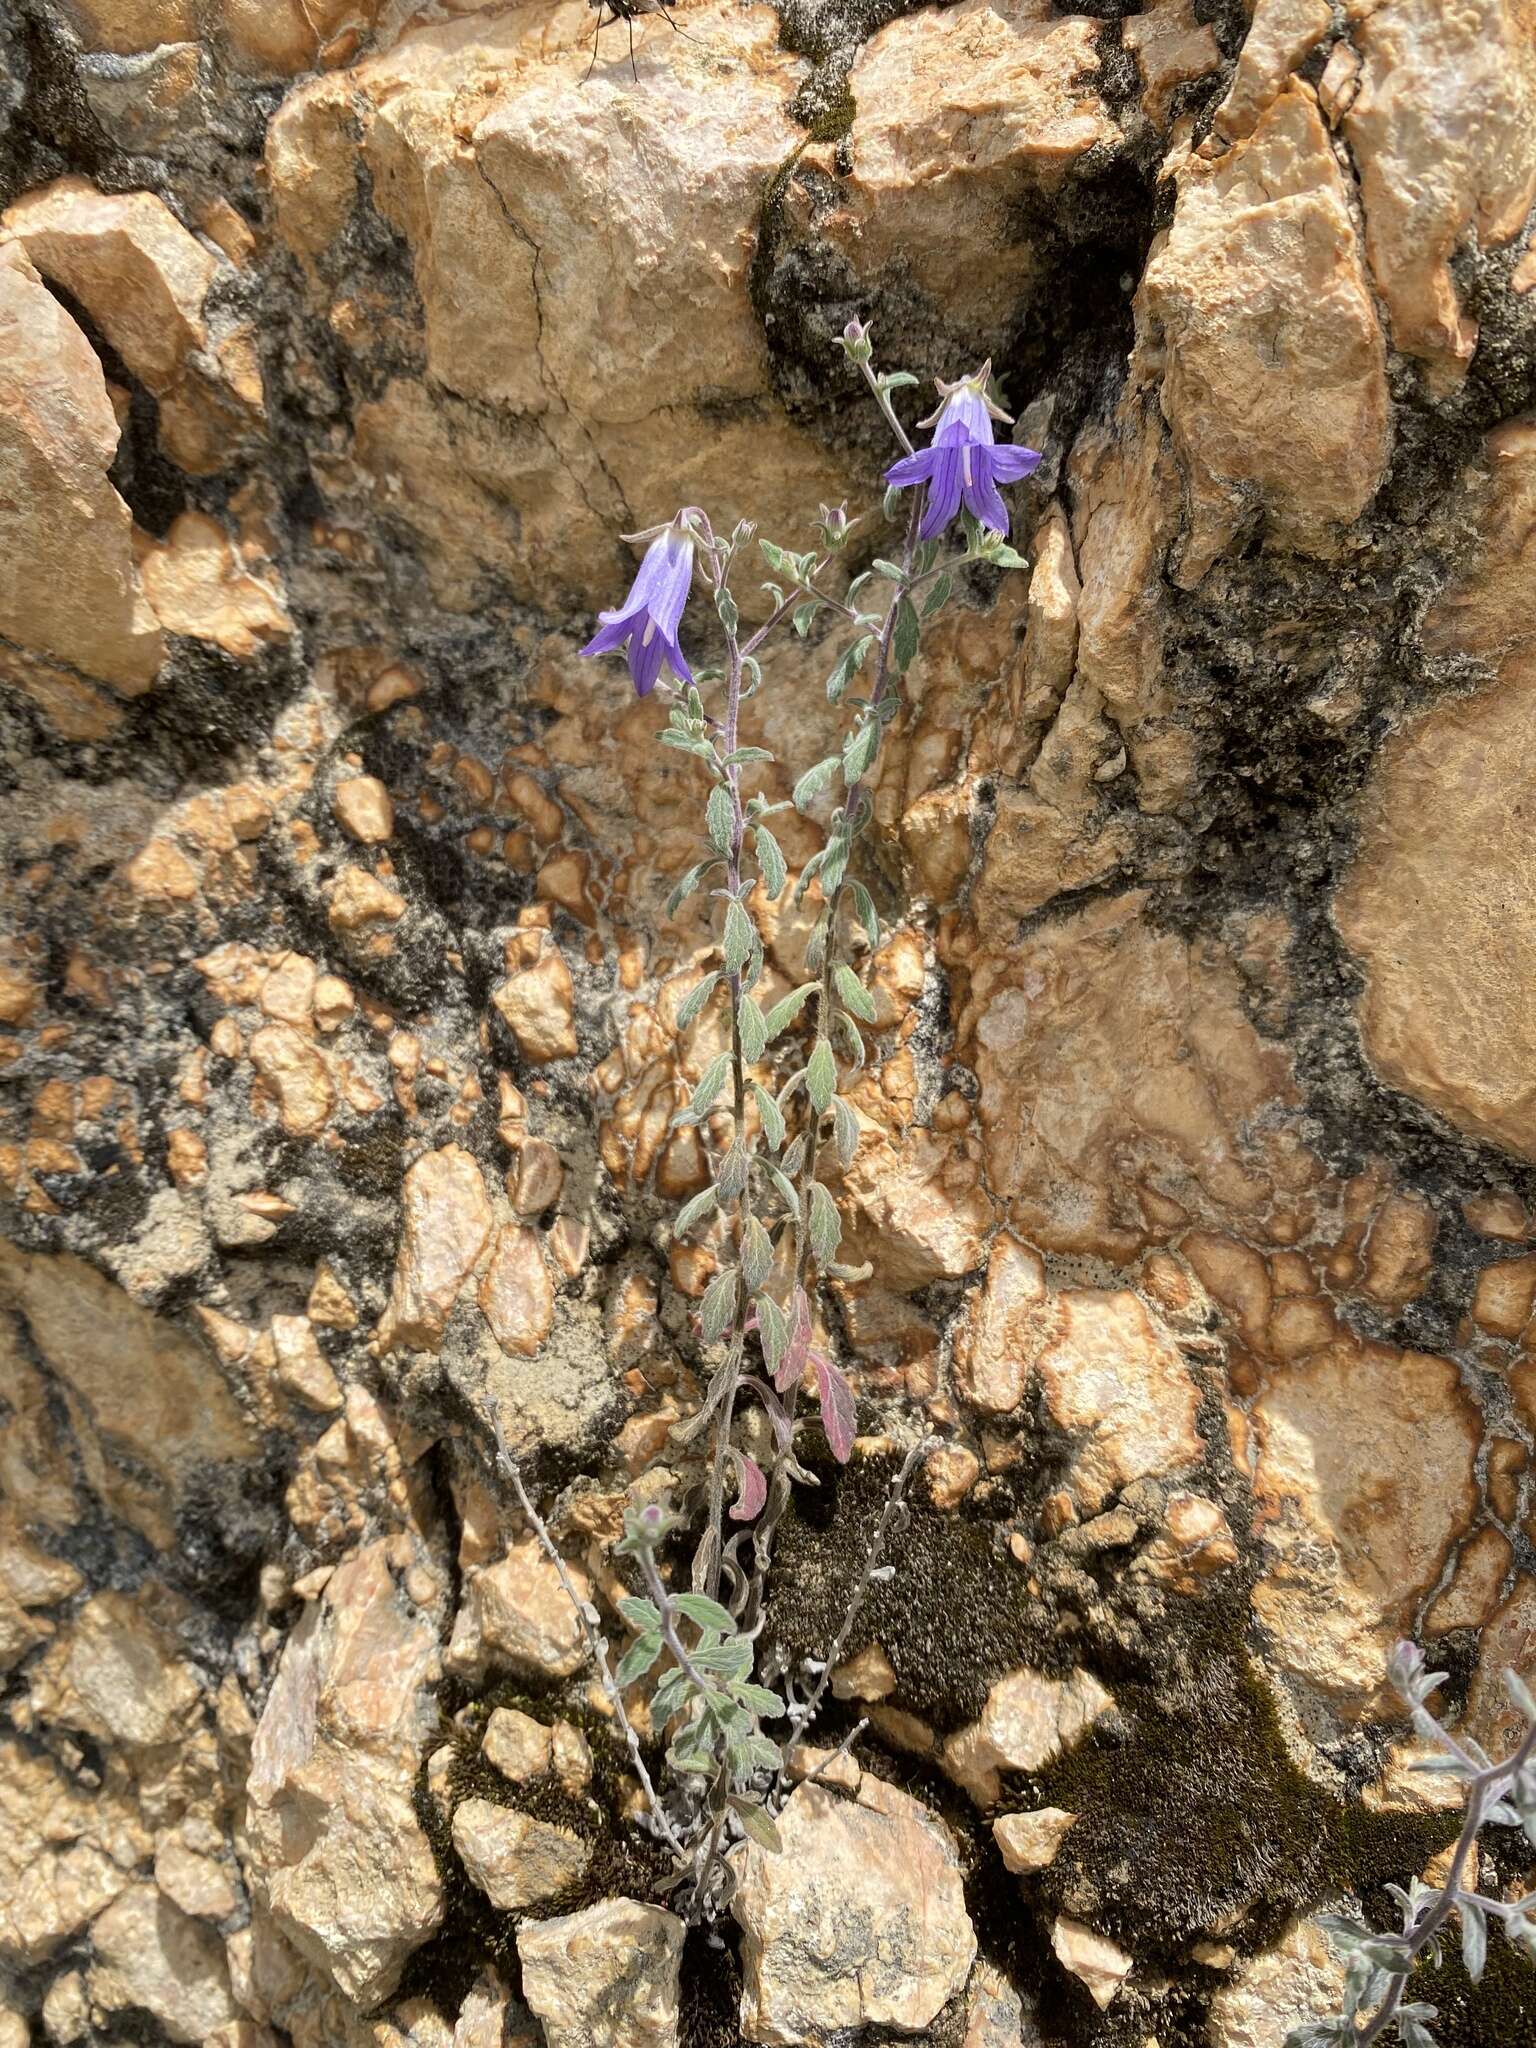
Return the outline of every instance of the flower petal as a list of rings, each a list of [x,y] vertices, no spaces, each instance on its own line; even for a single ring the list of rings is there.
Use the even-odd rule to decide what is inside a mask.
[[[971,482],[962,484],[962,493],[966,507],[981,524],[1005,536],[1010,532],[1010,522],[1008,510],[997,489],[990,457],[995,451],[973,451]]]
[[[929,486],[925,511],[919,528],[919,540],[930,540],[940,535],[953,519],[960,505],[962,486],[961,472],[963,448],[955,444],[947,444],[938,450],[940,458]]]
[[[683,684],[692,686],[694,680],[693,673],[675,635],[663,639],[664,653],[666,661],[676,679]]]
[[[692,541],[675,527],[668,527],[649,547],[631,589],[629,603],[641,605],[666,632],[674,634],[686,602],[692,579],[694,554]]]
[[[1014,444],[1001,444],[996,447],[992,455],[991,468],[994,479],[1000,483],[1010,483],[1031,475],[1038,467],[1042,459],[1041,452]]]
[[[602,622],[598,631],[588,643],[579,650],[582,656],[594,656],[618,650],[630,636],[634,622],[629,615],[618,613],[603,613],[598,616]]]
[[[984,399],[973,383],[968,381],[948,397],[940,412],[934,439],[936,444],[947,439],[962,438],[974,444],[992,445],[993,439],[992,422]]]
[[[658,679],[666,651],[666,637],[656,626],[654,621],[648,620],[644,631],[636,633],[631,639],[629,647],[629,667],[637,694],[642,697],[649,695]]]
[[[915,452],[898,460],[883,473],[887,484],[902,488],[928,480],[938,459],[938,450],[930,447]]]

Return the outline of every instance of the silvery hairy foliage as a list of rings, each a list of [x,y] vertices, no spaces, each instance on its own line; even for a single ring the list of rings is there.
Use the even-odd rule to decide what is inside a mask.
[[[1493,1762],[1472,1739],[1451,1734],[1431,1713],[1427,1703],[1448,1674],[1426,1670],[1423,1654],[1411,1643],[1400,1643],[1389,1665],[1390,1680],[1408,1705],[1416,1730],[1440,1752],[1413,1763],[1411,1769],[1453,1776],[1467,1788],[1464,1818],[1443,1885],[1412,1880],[1408,1888],[1388,1887],[1402,1910],[1401,1931],[1382,1934],[1347,1916],[1323,1916],[1321,1923],[1348,1963],[1340,2012],[1292,2029],[1285,2048],[1358,2048],[1395,2035],[1405,2048],[1437,2048],[1431,2026],[1437,2008],[1406,1995],[1410,1977],[1420,1963],[1438,1964],[1455,1920],[1467,1976],[1478,1982],[1486,1964],[1490,1922],[1528,1957],[1536,1962],[1536,1892],[1513,1900],[1492,1898],[1466,1886],[1465,1880],[1478,1835],[1485,1825],[1519,1826],[1536,1849],[1536,1698],[1516,1673],[1504,1673],[1505,1689],[1529,1726],[1517,1749],[1501,1762]]]
[[[786,1796],[786,1748],[809,1728],[870,1586],[891,1574],[885,1553],[906,1517],[905,1488],[931,1439],[912,1444],[869,1539],[863,1572],[824,1655],[795,1671],[756,1671],[777,1532],[795,1486],[816,1483],[797,1453],[812,1410],[836,1461],[849,1459],[856,1430],[856,1397],[840,1365],[816,1339],[818,1289],[870,1275],[840,1259],[842,1227],[827,1175],[852,1164],[860,1132],[847,1084],[866,1062],[865,1032],[879,1016],[862,971],[883,940],[875,899],[858,869],[880,754],[927,624],[942,610],[967,564],[1023,569],[999,487],[1031,473],[1037,453],[994,438],[990,365],[940,390],[928,445],[915,448],[891,400],[916,377],[875,370],[869,331],[854,320],[841,341],[901,450],[886,475],[885,518],[896,522],[897,542],[851,578],[842,563],[858,520],[825,505],[800,549],[759,536],[750,521],[721,534],[697,506],[638,536],[647,550],[623,605],[603,614],[584,655],[624,653],[636,691],[667,704],[659,743],[696,761],[702,798],[698,858],[675,880],[668,914],[698,896],[708,907],[714,954],[681,1006],[676,1029],[717,1047],[673,1124],[699,1130],[709,1179],[673,1220],[674,1238],[704,1241],[717,1261],[694,1322],[705,1397],[672,1442],[697,1446],[703,1479],[687,1516],[660,1500],[629,1509],[617,1550],[639,1588],[619,1603],[633,1639],[613,1664],[596,1607],[579,1596],[498,1429],[497,1442],[526,1517],[563,1576],[645,1799],[644,1823],[672,1852],[678,1905],[694,1921],[717,1916],[735,1887],[726,1851],[744,1836],[776,1851],[775,1814]],[[741,707],[772,684],[767,651],[786,632],[805,640],[816,623],[837,626],[825,695],[847,715],[840,748],[817,761],[780,770],[770,750],[742,738]],[[781,903],[791,879],[774,820],[789,809],[826,817],[823,843],[795,878],[793,901],[814,911],[803,983],[769,1000],[761,913]],[[696,670],[679,637],[689,592],[701,586],[716,616],[720,655]],[[624,1694],[648,1686],[645,1720],[667,1740],[654,1776]],[[765,567],[766,620],[748,631],[736,591]],[[692,1536],[685,1587],[665,1562]],[[763,793],[794,776],[788,801]]]

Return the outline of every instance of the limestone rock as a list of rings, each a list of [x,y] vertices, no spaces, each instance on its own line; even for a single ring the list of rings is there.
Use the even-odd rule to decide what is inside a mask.
[[[451,1670],[477,1673],[487,1662],[501,1664],[535,1677],[567,1678],[579,1668],[587,1652],[580,1621],[537,1537],[530,1535],[513,1543],[500,1561],[477,1572],[469,1582],[445,1658]],[[586,1579],[577,1567],[567,1567],[579,1595],[586,1596]]]
[[[1208,2048],[1282,2048],[1292,2028],[1337,2012],[1344,1980],[1344,1964],[1322,1930],[1310,1920],[1292,1921],[1273,1947],[1242,1963],[1230,1983],[1222,1986],[1212,1999],[1207,2032]]]
[[[541,1249],[538,1231],[509,1223],[499,1230],[479,1293],[480,1306],[502,1351],[515,1356],[536,1357],[549,1333],[553,1315],[554,1290]]]
[[[1451,274],[1451,257],[1473,237],[1483,249],[1497,248],[1517,236],[1536,197],[1536,56],[1527,19],[1497,0],[1447,8],[1432,0],[1396,0],[1392,6],[1362,12],[1355,41],[1361,60],[1359,87],[1343,119],[1344,133],[1358,165],[1371,269],[1390,317],[1395,347],[1422,361],[1432,390],[1443,393],[1459,383],[1477,342],[1477,324],[1463,307]]]
[[[1409,1628],[1415,1600],[1437,1580],[1450,1545],[1470,1520],[1477,1499],[1473,1471],[1479,1437],[1476,1418],[1453,1365],[1441,1358],[1382,1346],[1337,1344],[1296,1366],[1264,1389],[1255,1405],[1257,1526],[1270,1562],[1252,1604],[1278,1665],[1348,1718],[1392,1711],[1384,1669],[1393,1642]]]
[[[1059,1320],[1051,1341],[1039,1352],[1037,1367],[1049,1413],[1074,1442],[1067,1482],[1081,1505],[1093,1513],[1135,1479],[1173,1475],[1200,1462],[1204,1448],[1195,1424],[1200,1396],[1177,1346],[1132,1292],[1068,1289],[1058,1300]]]
[[[377,1338],[381,1351],[405,1345],[431,1351],[440,1344],[447,1315],[486,1243],[491,1227],[491,1212],[480,1170],[473,1156],[460,1145],[450,1145],[420,1157],[406,1172],[404,1187],[404,1227],[389,1304]]]
[[[433,1931],[442,1915],[442,1881],[411,1802],[419,1755],[434,1725],[440,1610],[418,1607],[391,1570],[395,1538],[366,1545],[340,1564],[291,1634],[253,1741],[248,1788],[248,1874],[285,1936],[350,1998],[365,2006],[388,1994],[411,1950]],[[417,1591],[442,1588],[418,1547],[406,1538],[406,1559],[415,1554]]]
[[[993,1834],[1008,1869],[1016,1874],[1034,1872],[1048,1867],[1054,1860],[1064,1837],[1079,1816],[1057,1808],[1048,1807],[1032,1811],[1001,1816],[993,1822]]]
[[[665,1909],[623,1898],[606,1900],[581,1912],[519,1926],[517,1940],[525,2000],[542,2023],[547,2048],[678,2048],[678,1982],[685,1928],[682,1921]]]
[[[1133,1966],[1133,1959],[1109,1939],[1096,1933],[1082,1922],[1063,1916],[1053,1923],[1051,1936],[1052,1946],[1059,1962],[1086,1986],[1096,2005],[1103,2011],[1112,2004]]]
[[[130,512],[107,478],[120,435],[99,362],[83,334],[46,288],[18,243],[0,245],[0,469],[5,481],[0,497],[0,633],[46,667],[15,670],[20,686],[32,689],[62,727],[108,730],[116,718],[87,682],[68,680],[75,672],[130,697],[148,689],[159,670],[164,653],[162,635],[142,591],[130,544]],[[48,664],[64,665],[53,684],[48,683]]]
[[[1526,950],[1530,922],[1512,911],[1510,891],[1521,887],[1521,822],[1497,796],[1503,773],[1522,775],[1536,752],[1536,644],[1520,593],[1530,573],[1532,516],[1536,509],[1536,428],[1517,422],[1490,437],[1481,513],[1488,544],[1479,569],[1449,592],[1428,629],[1435,649],[1479,654],[1495,667],[1493,686],[1442,701],[1385,743],[1363,801],[1360,854],[1335,900],[1334,915],[1345,941],[1363,960],[1367,980],[1359,1012],[1366,1051],[1384,1079],[1430,1105],[1464,1132],[1536,1159],[1536,1111],[1529,1012],[1518,995],[1534,965]]]
[[[955,1855],[942,1830],[916,1801],[882,1787],[881,1805],[846,1801],[815,1784],[799,1785],[778,1817],[784,1853],[776,1855],[749,1842],[735,1852],[740,1883],[731,1908],[743,1931],[742,2029],[748,2038],[784,2048],[824,2042],[842,2030],[879,2025],[920,2033],[965,1985],[976,1950]]]
[[[31,1256],[0,1242],[0,1295],[24,1315],[31,1339],[63,1384],[87,1478],[117,1514],[157,1545],[173,1541],[176,1513],[209,1464],[244,1461],[253,1450],[252,1432],[208,1351],[173,1326],[147,1311],[74,1256]]]
[[[1279,95],[1249,136],[1212,164],[1192,156],[1180,176],[1174,222],[1149,262],[1138,303],[1138,358],[1143,376],[1161,376],[1161,402],[1186,472],[1193,520],[1180,557],[1179,580],[1192,587],[1242,526],[1254,528],[1278,547],[1331,553],[1334,532],[1360,515],[1380,483],[1390,447],[1384,348],[1340,171],[1312,96],[1295,87]]]
[[[555,1897],[580,1877],[591,1858],[590,1846],[567,1831],[483,1799],[467,1799],[455,1807],[452,1823],[452,1842],[472,1880],[500,1911],[516,1911]]]
[[[528,1782],[544,1774],[552,1766],[551,1731],[547,1726],[512,1708],[496,1708],[487,1721],[482,1747],[485,1758],[513,1782]]]
[[[91,1938],[95,1959],[86,1977],[92,2002],[108,2012],[142,2010],[152,2014],[172,2041],[202,2044],[220,2027],[234,2021],[238,2014],[231,1995],[222,1942],[214,1932],[182,1912],[151,1884],[131,1886],[92,1924]]]
[[[1025,1668],[1000,1679],[991,1689],[979,1720],[947,1739],[943,1754],[944,1767],[980,1805],[993,1804],[1001,1795],[1000,1770],[1039,1772],[1065,1751],[1074,1747],[1114,1705],[1113,1698],[1090,1673],[1078,1669],[1066,1680],[1055,1680]]]
[[[1097,24],[1080,13],[1064,19],[1034,0],[962,0],[937,40],[922,19],[898,18],[872,37],[860,52],[849,81],[857,106],[849,139],[855,169],[823,231],[865,279],[897,265],[942,317],[960,326],[956,345],[980,358],[1001,349],[1041,278],[1040,254],[1015,226],[1018,210],[1057,190],[1083,156],[1116,140],[1117,126],[1089,82],[1099,61]],[[970,237],[979,232],[992,237],[998,255],[981,276],[965,255]],[[959,158],[952,144],[958,131],[968,139]]]

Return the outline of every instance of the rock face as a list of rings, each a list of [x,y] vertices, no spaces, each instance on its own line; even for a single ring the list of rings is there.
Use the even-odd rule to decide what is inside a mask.
[[[684,1932],[683,1923],[666,1910],[619,1897],[574,1914],[521,1927],[517,1939],[525,1999],[541,2022],[549,2048],[678,2048],[678,1978]]]
[[[430,1682],[437,1674],[442,1584],[424,1557],[396,1539],[369,1545],[341,1564],[290,1639],[251,1747],[248,1870],[284,1933],[351,1998],[367,2007],[391,1989],[407,1954],[436,1927],[442,1912],[442,1883],[411,1801],[417,1757],[431,1724]],[[418,1607],[411,1592],[428,1594],[428,1606]]]
[[[1338,1968],[1309,1914],[1420,1873],[1445,1814],[1409,1796],[1386,1659],[1400,1634],[1425,1638],[1474,1740],[1510,1740],[1500,1667],[1532,1670],[1536,1412],[1536,975],[1528,793],[1536,768],[1536,24],[1526,0],[948,0],[693,0],[601,26],[584,0],[30,0],[0,18],[0,1842],[0,2044],[159,2038],[230,2048],[662,2048],[729,2022],[765,2045],[897,2032],[986,2048],[1097,2048],[1132,2040],[1272,2048],[1337,1995]],[[851,1376],[859,1439],[846,1469],[825,1471],[807,1389],[801,1450],[821,1483],[784,1516],[757,1669],[825,1656],[904,1448],[935,1436],[829,1689],[868,1729],[833,1763],[841,1720],[794,1743],[783,1856],[735,1840],[743,1975],[708,1980],[668,1901],[576,1613],[493,1445],[492,1423],[618,1656],[624,1508],[706,1496],[698,1312],[726,1239],[670,1234],[729,1134],[675,1119],[726,1043],[718,1010],[678,1022],[706,964],[708,895],[666,904],[701,847],[699,764],[655,743],[665,712],[578,648],[627,586],[641,533],[688,502],[798,549],[819,503],[850,505],[849,572],[900,548],[879,507],[889,437],[834,339],[866,319],[906,429],[984,358],[1040,469],[1008,495],[1022,571],[965,572],[901,678],[858,859],[882,921],[834,1190],[848,1269],[817,1304],[817,1340]],[[796,775],[843,745],[838,615],[776,652],[742,711],[749,791],[778,809],[787,887],[763,912],[769,1001],[804,983],[822,825],[789,803]],[[978,1963],[965,1903],[997,1891],[1017,1918],[1028,1983]],[[1466,2039],[1531,2036],[1536,1997],[1469,1989]],[[682,624],[701,670],[720,655],[703,591]],[[777,1086],[810,1012],[763,1055]]]
[[[918,1802],[888,1787],[869,1784],[853,1803],[809,1782],[795,1789],[780,1819],[781,1854],[748,1843],[741,1851],[733,1911],[743,1931],[742,2029],[749,2039],[788,2048],[827,2041],[843,2030],[884,2024],[909,2034],[923,2031],[965,1983],[977,1949],[952,1845]]]

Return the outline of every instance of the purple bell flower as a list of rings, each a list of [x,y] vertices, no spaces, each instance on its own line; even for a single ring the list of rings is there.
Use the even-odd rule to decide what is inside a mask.
[[[897,461],[885,473],[886,482],[898,488],[926,483],[927,497],[918,535],[924,541],[940,536],[963,504],[982,525],[1006,537],[1010,530],[1009,512],[996,486],[1027,478],[1042,460],[1040,452],[1010,444],[994,445],[992,420],[1011,424],[1011,418],[986,396],[990,362],[973,375],[954,384],[937,383],[944,404],[921,425],[934,427],[931,445]]]
[[[676,523],[661,529],[652,540],[621,608],[599,613],[599,632],[579,651],[585,656],[604,654],[626,646],[629,669],[637,692],[642,697],[652,692],[664,662],[679,681],[692,685],[693,674],[677,642],[677,630],[693,578],[694,544],[691,535]]]

